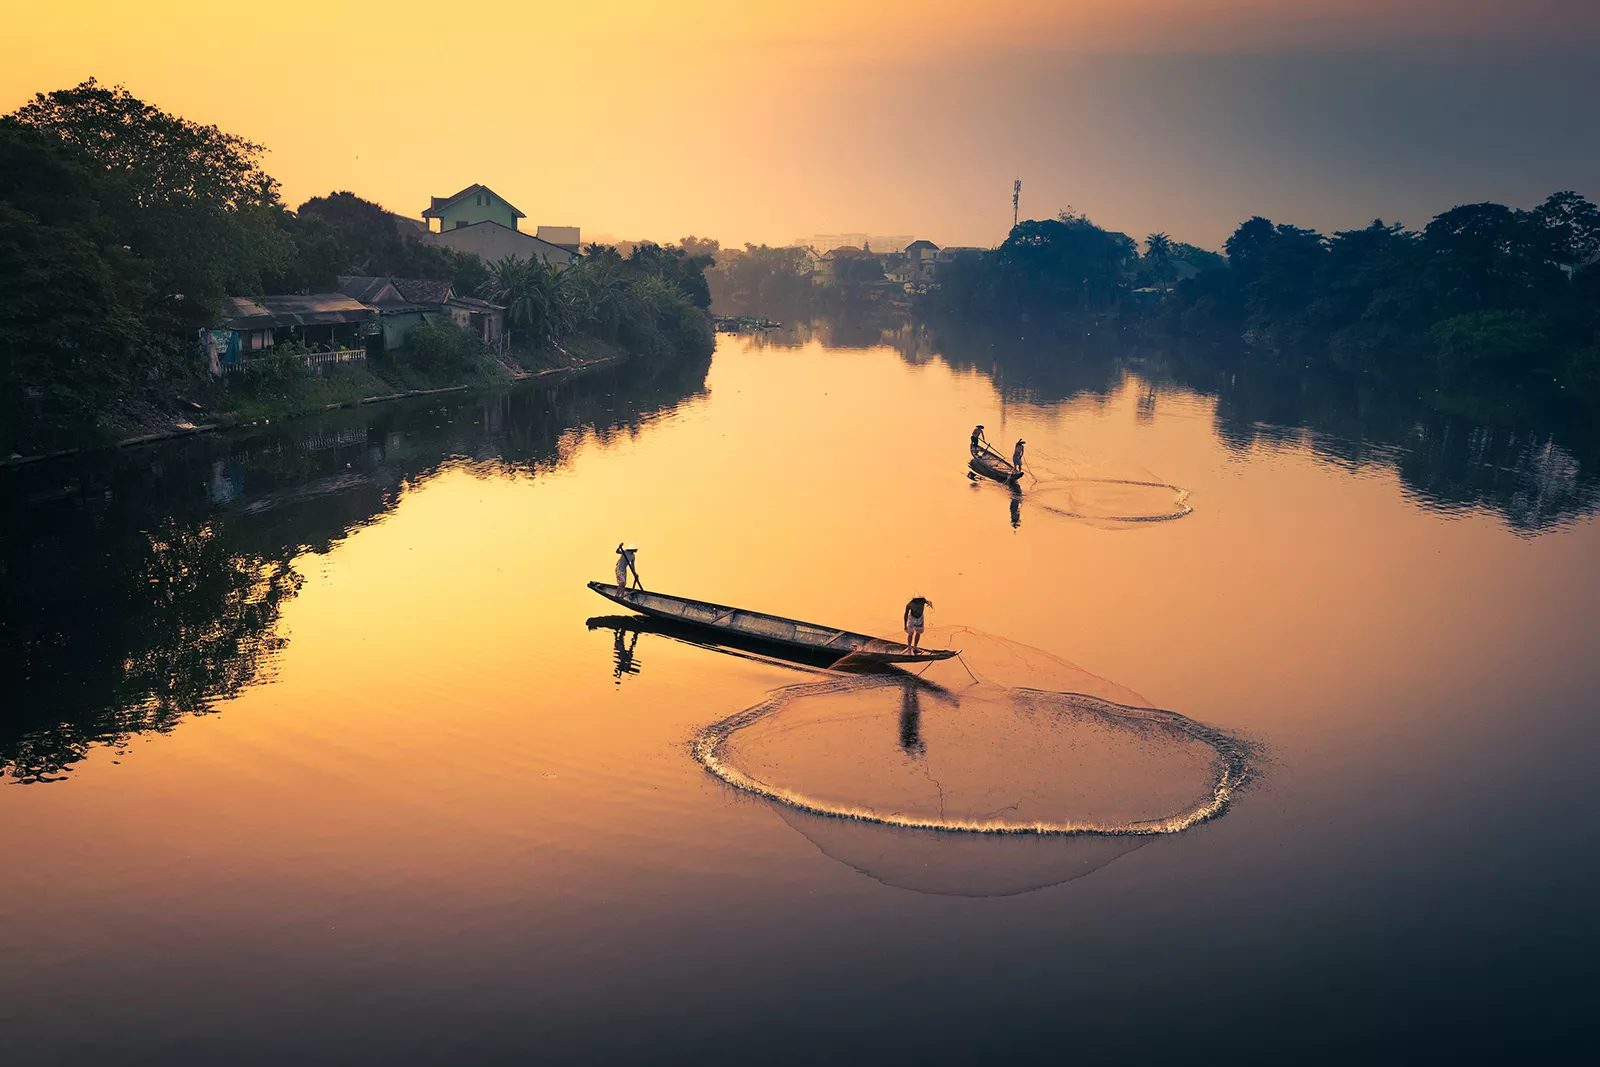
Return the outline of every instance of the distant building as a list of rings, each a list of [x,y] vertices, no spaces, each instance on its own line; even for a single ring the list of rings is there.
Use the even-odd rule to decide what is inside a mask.
[[[794,245],[826,251],[842,247],[851,247],[881,254],[902,252],[913,239],[911,235],[871,235],[864,233],[840,233],[836,234],[817,234],[810,237],[795,238]]]
[[[434,197],[430,207],[421,214],[430,227],[420,238],[428,243],[474,254],[488,264],[505,258],[538,259],[557,265],[567,264],[577,252],[575,240],[572,248],[520,231],[519,222],[525,214],[484,185],[474,184],[449,197]],[[576,227],[555,228],[576,235]]]
[[[934,281],[939,246],[930,241],[919,239],[912,242],[905,247],[906,264],[909,269],[909,276],[906,280],[912,284],[926,284]]]
[[[580,250],[581,244],[580,227],[572,226],[557,226],[539,225],[536,232],[538,239],[557,245],[570,251],[576,253]]]
[[[846,282],[880,282],[884,280],[883,263],[881,258],[873,253],[851,246],[842,246],[827,251],[817,259],[812,275],[813,284],[822,288]]]

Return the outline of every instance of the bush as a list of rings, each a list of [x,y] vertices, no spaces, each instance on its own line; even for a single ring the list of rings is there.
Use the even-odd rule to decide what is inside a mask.
[[[1498,369],[1528,369],[1536,365],[1548,351],[1550,342],[1538,323],[1524,311],[1477,311],[1442,320],[1432,327],[1432,334],[1440,360],[1448,367],[1490,367]]]
[[[273,346],[265,355],[247,359],[242,372],[245,382],[252,386],[277,386],[310,376],[310,371],[305,361],[310,349],[294,341]]]
[[[442,371],[464,369],[482,359],[488,351],[476,335],[448,321],[423,322],[407,332],[405,346],[400,355],[402,361],[428,371]]]

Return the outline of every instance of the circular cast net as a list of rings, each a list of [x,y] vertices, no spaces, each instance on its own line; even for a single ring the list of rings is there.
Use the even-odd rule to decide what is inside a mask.
[[[1147,706],[1138,696],[1038,650],[968,629],[936,629],[927,636],[930,647],[961,648],[962,658],[928,664],[919,675],[905,671],[859,674],[832,671],[819,680],[776,690],[763,702],[707,727],[693,740],[694,755],[711,773],[742,790],[811,816],[911,830],[980,835],[1022,834],[1133,837],[1178,832],[1223,813],[1252,773],[1253,747],[1234,736],[1178,714]]]
[[[1160,481],[1129,478],[1092,477],[1045,477],[1026,484],[1023,496],[1026,504],[1066,517],[1104,523],[1139,523],[1168,521],[1181,518],[1191,513],[1188,490]]]
[[[1164,481],[1140,465],[1124,461],[1108,462],[1078,462],[1063,456],[1044,453],[1029,455],[1024,462],[1025,477],[1014,490],[1014,513],[1024,508],[1111,527],[1176,520],[1192,513],[1189,490]],[[1014,522],[1020,522],[1020,514],[1014,514]]]

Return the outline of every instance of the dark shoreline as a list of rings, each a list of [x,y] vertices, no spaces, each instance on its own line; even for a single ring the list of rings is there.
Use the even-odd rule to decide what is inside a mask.
[[[499,386],[470,383],[435,388],[410,390],[325,405],[320,411],[303,411],[281,416],[285,420],[313,417],[323,412],[431,395],[458,393],[478,389],[493,389],[535,380],[580,376],[592,371],[629,362],[629,356],[613,355],[566,367],[559,367],[515,375]],[[18,467],[35,463],[116,449],[130,448],[196,435],[254,425],[255,421],[241,421],[222,419],[212,423],[173,427],[167,430],[138,435],[117,441],[27,456],[0,458],[0,469]]]

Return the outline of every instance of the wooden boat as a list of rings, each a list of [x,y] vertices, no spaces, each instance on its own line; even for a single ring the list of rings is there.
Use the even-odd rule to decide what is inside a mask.
[[[977,473],[1007,485],[1016,485],[1022,476],[1022,471],[999,455],[991,451],[973,453],[969,466]]]
[[[834,664],[847,657],[855,663],[905,663],[944,660],[956,656],[959,650],[923,649],[913,651],[908,645],[862,634],[693,599],[635,589],[619,593],[614,583],[590,581],[587,587],[606,598],[649,617],[669,621],[736,638],[799,651]]]

